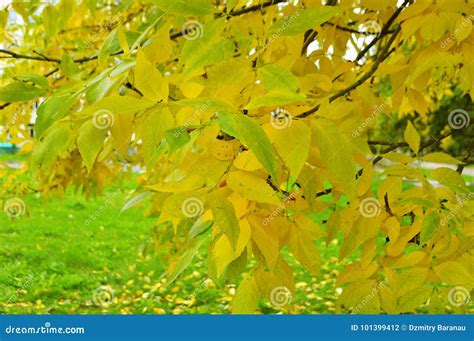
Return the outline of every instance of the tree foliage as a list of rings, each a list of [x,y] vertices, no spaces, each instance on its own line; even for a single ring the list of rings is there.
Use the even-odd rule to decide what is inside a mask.
[[[343,289],[337,309],[361,313],[408,313],[427,303],[430,312],[444,312],[450,287],[461,286],[469,292],[474,286],[473,272],[474,200],[460,173],[471,160],[472,138],[464,137],[470,144],[453,156],[443,151],[442,140],[468,132],[471,107],[446,107],[441,98],[454,93],[471,101],[474,94],[474,35],[472,31],[473,4],[466,1],[327,0],[279,1],[164,0],[111,2],[62,0],[57,4],[15,1],[0,13],[2,84],[0,89],[2,137],[20,145],[30,159],[22,169],[3,168],[3,197],[35,191],[47,196],[74,185],[88,194],[98,193],[126,167],[138,166],[146,170],[140,191],[152,193],[149,213],[159,213],[156,227],[163,246],[172,245],[176,253],[166,275],[170,282],[181,274],[201,250],[207,252],[209,275],[219,283],[240,283],[233,304],[233,312],[254,312],[260,299],[272,300],[277,287],[294,294],[295,286],[289,258],[293,258],[318,277],[321,255],[313,241],[340,242],[339,261],[346,265],[336,284]],[[368,134],[381,118],[402,120],[404,126],[381,141],[369,140]],[[415,162],[419,160],[455,165],[458,171],[443,166],[426,173]],[[431,137],[422,125],[434,120],[443,122]],[[375,167],[382,159],[392,162],[382,173]],[[29,120],[34,120],[34,139],[27,132]],[[27,184],[18,177],[28,170],[31,177]],[[376,177],[382,180],[376,189],[372,186]]]

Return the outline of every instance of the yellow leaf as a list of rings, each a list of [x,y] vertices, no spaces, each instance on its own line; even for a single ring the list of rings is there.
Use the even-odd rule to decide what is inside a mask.
[[[414,152],[416,154],[418,154],[419,149],[420,145],[420,137],[418,133],[411,122],[412,121],[408,121],[408,123],[406,129],[404,133],[404,138],[410,147]]]
[[[466,268],[458,262],[452,261],[448,261],[440,264],[434,267],[435,272],[443,282],[452,285],[462,285],[466,286],[470,288],[474,287],[474,276],[473,272]]]
[[[244,171],[235,171],[230,173],[227,178],[227,183],[230,188],[234,191],[240,194],[247,199],[255,201],[260,203],[264,203],[276,205],[280,205],[280,200],[276,194],[270,186],[265,180],[253,173],[248,172]]]
[[[415,251],[408,254],[404,255],[395,260],[394,263],[390,266],[394,269],[402,268],[407,267],[412,267],[421,262],[426,256],[425,252],[419,251]]]
[[[249,274],[245,275],[238,288],[235,296],[232,302],[232,314],[250,314],[254,313],[259,301],[260,297],[257,284],[254,277]]]
[[[277,238],[275,238],[276,236],[269,233],[270,229],[269,227],[263,224],[263,220],[261,216],[256,214],[252,214],[248,216],[248,221],[251,227],[252,233],[252,238],[265,258],[266,263],[270,270],[273,270],[276,262],[279,255],[279,243]]]
[[[303,121],[293,121],[290,125],[282,129],[272,128],[268,129],[268,134],[278,153],[282,158],[289,170],[291,175],[295,178],[297,178],[305,163],[308,156],[311,138],[311,130]]]
[[[162,101],[167,102],[169,90],[168,87],[168,81],[163,77],[161,73],[152,63],[148,61],[143,51],[139,49],[137,54],[137,58],[135,70],[135,87],[142,92],[145,98],[155,102]]]
[[[434,153],[430,153],[423,156],[423,160],[426,161],[439,163],[456,164],[463,164],[463,162],[458,160],[451,156],[445,153],[441,152],[432,152]]]

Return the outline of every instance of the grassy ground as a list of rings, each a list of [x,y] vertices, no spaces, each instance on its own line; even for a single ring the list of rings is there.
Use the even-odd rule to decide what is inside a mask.
[[[229,311],[229,303],[235,291],[234,287],[217,288],[213,282],[206,281],[206,265],[203,257],[198,258],[179,280],[169,286],[160,277],[164,270],[159,251],[154,249],[152,236],[155,218],[143,218],[143,208],[132,208],[120,214],[120,210],[127,199],[127,191],[111,188],[104,197],[87,201],[80,196],[69,193],[61,198],[53,198],[47,203],[40,197],[30,196],[24,199],[28,213],[18,219],[10,220],[4,214],[0,214],[0,261],[2,268],[0,275],[0,313],[225,313]],[[291,305],[282,308],[284,312],[317,313],[333,313],[335,299],[334,282],[339,270],[333,257],[337,254],[337,245],[332,244],[327,250],[320,246],[327,263],[322,265],[322,275],[318,278],[314,278],[297,265],[297,282],[298,292]],[[275,312],[279,311],[262,301],[261,312]],[[98,216],[88,226],[85,222],[87,218]],[[110,298],[113,290],[113,300],[108,304],[100,304]],[[97,297],[94,303],[94,291]]]

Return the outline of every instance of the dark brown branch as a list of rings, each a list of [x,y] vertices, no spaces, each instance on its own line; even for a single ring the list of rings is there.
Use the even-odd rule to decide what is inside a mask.
[[[372,47],[380,40],[389,33],[390,28],[393,23],[405,7],[410,1],[411,0],[405,0],[403,4],[395,11],[382,28],[380,34],[375,37],[364,49],[359,52],[355,60],[357,62],[369,51],[371,47]]]
[[[2,53],[6,54],[10,56],[10,58],[17,59],[23,59],[34,60],[52,62],[56,63],[60,63],[61,61],[60,59],[49,57],[42,55],[37,52],[34,51],[38,56],[25,55],[16,53],[15,52],[3,49],[0,49],[0,53]]]
[[[366,73],[354,83],[348,87],[338,92],[329,98],[329,102],[333,102],[334,100],[343,96],[355,89],[361,85],[367,80],[372,77],[377,70],[380,64],[390,55],[392,51],[389,51],[390,46],[391,46],[399,32],[401,31],[398,27],[392,35],[390,39],[382,50],[379,56],[368,72]],[[308,116],[318,111],[320,107],[319,103],[318,105],[307,111],[302,113],[297,117],[303,118]]]

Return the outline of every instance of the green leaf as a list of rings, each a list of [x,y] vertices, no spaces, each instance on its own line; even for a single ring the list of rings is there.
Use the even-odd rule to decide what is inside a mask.
[[[39,107],[37,112],[37,116],[35,124],[35,128],[37,136],[41,137],[46,130],[55,122],[65,116],[71,108],[77,101],[79,96],[78,94],[70,93],[58,93],[46,99]]]
[[[260,77],[264,86],[267,91],[277,90],[282,91],[287,90],[290,92],[296,92],[299,88],[299,83],[298,79],[289,69],[279,66],[275,64],[268,64],[258,69],[258,77]]]
[[[210,1],[206,0],[154,0],[154,2],[158,8],[166,12],[182,15],[189,16],[202,16],[217,12],[216,8],[212,5]]]
[[[277,35],[295,35],[303,33],[322,24],[330,19],[340,12],[339,7],[333,6],[323,6],[321,7],[300,9],[292,15],[278,20],[271,27],[269,33]]]
[[[116,29],[113,29],[108,35],[104,41],[99,51],[98,58],[99,65],[103,67],[107,65],[107,59],[109,58],[110,54],[110,48],[114,40],[118,41],[116,38]]]
[[[31,157],[31,163],[33,171],[43,166],[50,166],[57,158],[59,156],[66,152],[73,145],[74,139],[74,135],[69,123],[70,122],[56,122],[47,132],[44,138],[40,140],[33,150]]]
[[[240,230],[239,223],[237,219],[235,210],[233,204],[224,197],[216,193],[210,198],[210,204],[215,223],[222,231],[228,238],[233,248],[235,249],[239,236]]]
[[[412,121],[408,121],[408,123],[406,129],[404,133],[404,138],[405,140],[408,144],[415,154],[418,154],[420,145],[420,137],[417,131],[411,122]]]
[[[170,152],[171,153],[187,144],[191,139],[190,135],[187,131],[186,127],[175,127],[177,128],[170,129],[165,132],[165,134],[166,140],[169,146]]]
[[[267,92],[262,96],[257,97],[251,100],[246,107],[248,109],[253,109],[262,106],[274,106],[283,105],[303,100],[306,98],[299,90],[299,82],[297,77],[293,75],[291,71],[275,64],[268,64],[258,69],[258,76],[261,80]]]
[[[88,120],[79,128],[77,142],[77,146],[87,168],[88,172],[90,172],[97,157],[103,146],[107,131],[106,129],[100,129],[95,126],[92,120]]]
[[[147,111],[147,116],[144,121],[142,128],[143,153],[145,162],[149,167],[158,154],[160,145],[165,137],[165,131],[172,128],[174,125],[174,117],[166,106],[160,105]]]
[[[192,247],[182,254],[179,260],[174,267],[170,270],[168,270],[167,275],[168,285],[172,284],[181,273],[191,264],[199,249],[203,243],[203,241],[198,242]]]
[[[256,121],[249,117],[241,114],[231,114],[223,112],[218,114],[218,119],[219,125],[224,132],[238,139],[249,148],[250,148],[264,168],[269,172],[272,178],[276,179],[276,153],[270,141],[266,135],[263,129]]]
[[[43,95],[46,93],[47,89],[43,87],[39,88],[33,85],[30,85],[25,82],[18,81],[14,81],[5,86],[0,89],[0,100],[4,102],[11,102],[11,103],[31,100]]]
[[[350,143],[345,136],[341,133],[336,125],[327,119],[322,118],[312,122],[312,127],[316,145],[319,149],[321,153],[321,158],[324,163],[324,166],[329,170],[339,186],[343,188],[347,195],[351,196],[355,190],[355,162],[352,153],[352,148]]]
[[[422,245],[426,243],[435,233],[440,224],[440,220],[439,215],[434,211],[432,211],[426,215],[423,221],[420,234],[420,241]]]
[[[45,32],[47,37],[50,38],[55,35],[59,27],[58,28],[59,18],[59,11],[53,6],[48,6],[44,8],[42,15]]]
[[[226,56],[230,55],[234,49],[232,42],[226,38],[222,37],[221,34],[225,25],[225,19],[217,19],[207,24],[202,27],[202,36],[196,39],[186,41],[181,52],[180,59],[180,63],[184,65],[183,75],[185,78],[191,75],[196,69],[216,63],[224,60]]]
[[[59,68],[65,76],[75,80],[79,80],[80,78],[80,69],[76,63],[75,64],[73,60],[69,54],[65,54],[63,57],[59,66]]]

